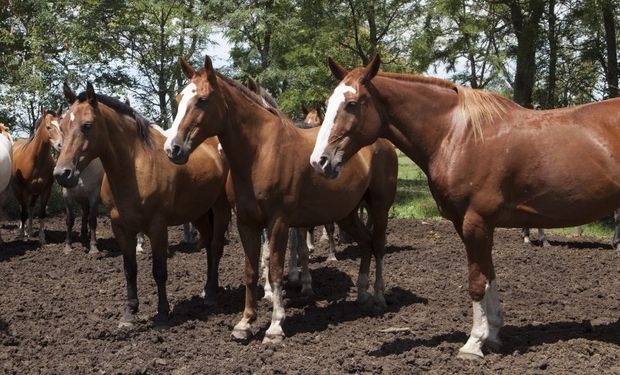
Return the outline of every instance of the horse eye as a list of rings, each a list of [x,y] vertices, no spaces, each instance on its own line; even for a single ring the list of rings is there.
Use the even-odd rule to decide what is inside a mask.
[[[92,124],[90,123],[85,123],[81,126],[81,130],[84,132],[86,132],[90,130]]]
[[[357,108],[357,104],[359,104],[355,101],[350,101],[346,103],[345,109],[349,111],[351,111]]]
[[[199,96],[198,98],[199,102],[202,102],[203,103],[208,101],[208,96],[204,95],[203,96]]]

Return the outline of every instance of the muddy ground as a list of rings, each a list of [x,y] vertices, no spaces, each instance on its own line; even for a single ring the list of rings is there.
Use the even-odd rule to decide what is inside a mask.
[[[151,327],[157,301],[149,254],[139,256],[138,286],[141,305],[138,324],[130,330],[116,327],[125,302],[125,285],[120,254],[112,237],[108,218],[99,219],[100,247],[109,253],[102,257],[90,257],[78,243],[73,254],[63,255],[64,216],[50,219],[47,234],[51,243],[39,249],[37,242],[16,242],[17,228],[9,222],[2,225],[2,237],[6,242],[0,252],[0,373],[15,374],[229,374],[264,373],[319,374],[352,373],[508,373],[513,374],[620,373],[620,255],[600,239],[551,236],[552,248],[539,248],[522,245],[517,230],[498,230],[495,239],[495,259],[506,324],[501,334],[505,344],[501,353],[488,353],[483,361],[466,361],[455,358],[459,347],[465,342],[471,326],[471,305],[467,292],[464,248],[448,221],[390,220],[385,268],[388,310],[382,314],[362,312],[356,304],[354,282],[357,274],[358,248],[351,245],[338,245],[338,263],[325,263],[326,244],[321,242],[313,254],[311,265],[317,299],[304,302],[295,288],[287,288],[287,318],[284,328],[288,337],[278,346],[260,344],[270,319],[270,304],[261,301],[253,340],[243,345],[230,339],[231,328],[239,320],[243,308],[242,249],[234,229],[220,268],[220,307],[208,311],[198,296],[205,279],[206,257],[179,244],[182,228],[171,228],[168,291],[173,313],[169,328],[157,329]],[[399,332],[381,332],[395,328]]]

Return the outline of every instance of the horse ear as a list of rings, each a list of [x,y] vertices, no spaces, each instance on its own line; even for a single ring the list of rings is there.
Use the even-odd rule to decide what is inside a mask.
[[[247,86],[251,91],[258,94],[258,85],[256,81],[251,77],[248,77]]]
[[[196,74],[195,70],[184,58],[180,57],[179,59],[179,63],[183,72],[187,79],[192,79],[195,75]]]
[[[345,77],[347,76],[349,72],[341,66],[335,61],[330,57],[328,57],[328,65],[331,71],[335,78],[336,78],[340,81]]]
[[[97,105],[97,100],[93,85],[89,82],[87,83],[86,92],[86,98],[90,105],[94,107],[98,106]]]
[[[380,56],[379,54],[376,54],[372,61],[364,68],[364,70],[361,82],[365,84],[371,81],[375,76],[378,72],[381,61]]]
[[[67,81],[65,81],[63,85],[63,92],[66,100],[69,105],[72,105],[77,99],[77,97],[70,87]]]
[[[211,58],[207,55],[205,55],[204,67],[209,81],[213,86],[217,86],[217,78],[216,73],[213,67]]]
[[[302,111],[304,115],[304,116],[308,115],[309,111],[307,107],[303,102],[301,106],[302,107]]]

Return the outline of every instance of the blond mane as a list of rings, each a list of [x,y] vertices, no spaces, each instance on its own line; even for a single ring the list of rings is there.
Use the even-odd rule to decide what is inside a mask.
[[[484,124],[493,123],[494,121],[501,120],[504,115],[510,106],[517,106],[517,104],[497,94],[483,91],[462,86],[450,81],[443,79],[412,74],[408,74],[381,72],[377,76],[404,81],[424,83],[454,90],[458,94],[459,102],[459,110],[470,122],[476,136],[483,138],[482,128]]]

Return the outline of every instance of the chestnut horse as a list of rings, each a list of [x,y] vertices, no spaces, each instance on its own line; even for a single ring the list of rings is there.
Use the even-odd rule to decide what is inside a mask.
[[[13,146],[13,170],[11,183],[15,196],[21,207],[21,217],[19,238],[23,240],[26,222],[28,219],[28,237],[33,235],[32,223],[36,201],[40,196],[39,220],[39,240],[41,245],[45,244],[45,225],[46,207],[54,180],[53,171],[55,163],[51,153],[52,145],[50,139],[50,133],[52,129],[59,120],[58,115],[52,111],[47,111],[41,106],[41,113],[35,124],[35,128],[33,136],[26,140],[17,140]]]
[[[385,306],[382,267],[388,211],[394,199],[397,173],[397,161],[394,147],[386,141],[381,141],[363,150],[353,157],[343,170],[343,181],[334,181],[315,174],[306,161],[319,129],[300,129],[278,111],[264,106],[260,98],[244,86],[216,72],[213,68],[210,57],[206,56],[204,68],[197,72],[182,59],[181,67],[189,82],[179,95],[179,109],[165,144],[165,150],[172,161],[183,164],[189,155],[206,137],[217,135],[229,162],[236,201],[237,223],[246,258],[245,277],[246,286],[245,307],[242,319],[233,329],[233,338],[244,340],[251,336],[251,324],[256,318],[258,269],[261,246],[260,237],[262,228],[267,228],[269,237],[270,265],[269,277],[273,288],[273,311],[271,324],[265,335],[264,342],[279,342],[285,336],[281,324],[285,318],[282,294],[282,280],[288,231],[288,227],[308,227],[336,221],[348,232],[352,234],[363,252],[357,284],[359,302],[368,302],[368,276],[372,252],[376,261],[375,295],[378,303]],[[373,214],[375,229],[371,236],[357,215],[357,207],[362,198],[367,199]],[[310,273],[303,273],[301,280],[309,288]]]
[[[0,206],[2,206],[6,197],[7,189],[10,183],[12,174],[12,152],[13,140],[7,127],[2,123],[0,123]],[[0,235],[0,243],[2,243],[2,239]]]
[[[498,334],[504,321],[492,258],[493,235],[495,227],[562,227],[579,225],[598,219],[620,204],[620,99],[554,110],[536,111],[523,108],[511,101],[497,95],[463,87],[445,80],[404,74],[378,73],[380,62],[378,55],[364,68],[358,68],[349,72],[330,59],[329,66],[340,83],[330,97],[326,115],[311,158],[311,164],[322,174],[334,178],[341,174],[342,165],[362,147],[382,137],[390,140],[418,165],[428,177],[430,189],[442,215],[451,220],[467,251],[469,279],[469,293],[473,301],[473,326],[468,342],[459,350],[462,357],[483,357],[482,348],[485,343],[493,349],[501,344]]]
[[[182,224],[188,221],[193,222],[200,232],[202,244],[207,246],[208,266],[208,276],[205,289],[207,303],[214,303],[218,288],[218,266],[224,244],[224,234],[230,219],[230,209],[223,189],[229,169],[217,151],[217,140],[212,138],[197,147],[198,151],[184,167],[171,164],[161,150],[164,140],[163,134],[150,126],[147,120],[121,101],[104,95],[96,94],[92,85],[88,83],[86,92],[76,96],[65,82],[64,93],[70,105],[61,122],[64,141],[54,174],[61,185],[68,187],[75,186],[83,169],[95,158],[100,158],[106,174],[104,190],[109,190],[112,196],[111,221],[113,232],[123,253],[124,267],[127,284],[127,306],[121,321],[122,326],[133,324],[139,303],[137,293],[136,233],[143,232],[150,238],[153,258],[153,274],[158,290],[158,310],[155,320],[156,324],[165,323],[169,314],[169,307],[166,291],[167,267],[168,226]]]

